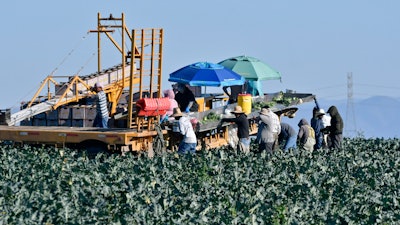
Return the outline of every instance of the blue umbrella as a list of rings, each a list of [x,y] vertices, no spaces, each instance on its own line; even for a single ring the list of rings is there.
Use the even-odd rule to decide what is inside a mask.
[[[245,80],[243,77],[229,69],[228,69],[221,65],[207,62],[198,62],[184,67],[170,74],[168,81],[180,83],[185,84],[192,86],[227,86],[240,85],[244,84]]]

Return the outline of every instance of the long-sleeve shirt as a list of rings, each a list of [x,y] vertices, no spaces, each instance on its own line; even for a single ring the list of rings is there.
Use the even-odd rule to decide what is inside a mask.
[[[300,143],[304,144],[306,143],[308,138],[316,139],[315,138],[315,134],[313,129],[304,118],[303,119],[302,118],[298,124],[299,128],[298,136],[297,138],[300,142]]]
[[[265,114],[260,114],[260,119],[261,121],[259,125],[256,141],[264,143],[268,143],[275,142],[278,137],[278,136],[281,131],[281,127],[280,123],[279,118],[275,113],[269,110],[268,114],[264,115]]]
[[[197,143],[197,141],[195,133],[192,125],[188,116],[182,116],[179,120],[179,128],[180,132],[184,137],[182,141],[186,143]]]
[[[286,123],[281,123],[281,133],[279,135],[279,141],[282,142],[283,140],[287,140],[291,137],[296,137],[297,135],[297,133],[295,129],[288,124]]]
[[[241,114],[239,117],[231,118],[224,118],[220,121],[223,122],[234,122],[236,125],[237,123],[238,131],[238,138],[249,138],[249,123],[246,115],[245,114]]]
[[[311,122],[311,126],[314,130],[316,138],[324,136],[323,135],[323,133],[321,131],[324,127],[322,119],[321,119],[314,117],[313,117],[310,122]]]
[[[344,125],[343,124],[343,120],[336,107],[335,106],[331,106],[328,110],[327,112],[330,114],[331,118],[331,126],[329,126],[329,130],[331,135],[342,134]]]

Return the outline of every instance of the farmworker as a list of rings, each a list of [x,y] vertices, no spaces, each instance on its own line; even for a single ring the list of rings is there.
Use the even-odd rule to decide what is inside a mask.
[[[107,97],[104,91],[103,92],[103,87],[101,83],[97,82],[94,86],[92,90],[96,92],[95,100],[96,104],[96,116],[94,120],[93,127],[108,128],[108,123],[109,115],[108,108]]]
[[[327,113],[329,113],[331,117],[331,122],[330,120],[331,125],[326,128],[329,133],[328,134],[328,140],[329,138],[328,146],[331,150],[332,149],[340,148],[343,140],[343,134],[342,136],[343,131],[343,127],[344,127],[342,118],[336,107],[337,106],[332,106],[328,109]]]
[[[165,97],[169,99],[170,105],[169,109],[168,110],[165,115],[162,116],[161,121],[161,122],[169,120],[172,120],[169,118],[173,113],[173,109],[179,106],[176,100],[175,99],[175,94],[173,90],[172,89],[168,89],[163,92],[164,96]]]
[[[229,99],[227,104],[230,104],[237,103],[238,97],[238,95],[244,92],[245,93],[247,89],[247,81],[246,83],[242,85],[225,86],[224,85],[223,90],[226,95],[228,95]],[[228,88],[230,89],[230,93],[229,94]]]
[[[315,134],[315,138],[316,142],[314,146],[314,150],[317,150],[321,148],[322,147],[324,138],[323,137],[323,131],[324,125],[323,127],[322,117],[325,113],[321,111],[322,110],[317,108],[317,107],[314,107],[313,110],[313,116],[310,122],[311,126],[314,130]]]
[[[322,134],[323,132],[323,147],[326,148],[328,147],[328,134],[326,132],[326,128],[330,126],[331,117],[325,113],[324,109],[320,108],[320,113],[323,114],[321,118],[323,125]]]
[[[298,124],[299,128],[300,128],[298,133],[297,138],[299,145],[300,148],[304,150],[312,151],[316,142],[315,139],[315,134],[313,128],[310,126],[305,118],[302,118]]]
[[[181,111],[186,113],[193,112],[197,112],[198,110],[198,105],[195,99],[195,97],[193,93],[185,84],[181,84],[179,83],[177,87],[178,91],[179,92],[175,95],[175,99],[177,102]]]
[[[276,149],[277,149],[279,145],[278,142],[279,135],[281,131],[281,127],[280,123],[279,118],[274,112],[273,113],[269,107],[270,106],[265,106],[261,109],[260,114],[260,119],[257,136],[256,139],[256,143],[259,143],[259,147],[258,151],[261,152],[265,150],[270,153],[271,153]]]
[[[283,122],[279,125],[281,125],[281,131],[278,139],[280,144],[284,144],[283,149],[286,153],[290,148],[297,148],[296,142],[297,140],[297,133],[294,128],[289,125],[290,124],[284,123]]]
[[[323,127],[321,131],[323,134],[323,142],[322,146],[324,147],[328,147],[328,141],[329,143],[328,136],[326,128],[331,125],[330,124],[331,117],[325,113],[325,111],[320,107],[318,102],[315,96],[314,99],[316,105],[316,109],[322,113],[323,113],[322,118]]]
[[[188,115],[182,113],[179,107],[177,107],[173,109],[173,114],[170,116],[173,117],[178,121],[178,128],[179,133],[183,136],[180,142],[178,149],[178,153],[182,154],[189,153],[195,153],[196,151],[197,140],[192,124]]]
[[[178,93],[178,88],[179,84],[177,83],[175,83],[171,85],[173,91],[175,95]]]
[[[237,105],[231,113],[235,115],[235,117],[233,118],[223,118],[218,126],[219,127],[221,126],[223,122],[232,122],[236,124],[238,129],[237,135],[239,139],[239,148],[240,150],[241,148],[244,153],[248,153],[250,150],[250,143],[249,126],[249,122],[245,113],[243,112],[242,107]]]

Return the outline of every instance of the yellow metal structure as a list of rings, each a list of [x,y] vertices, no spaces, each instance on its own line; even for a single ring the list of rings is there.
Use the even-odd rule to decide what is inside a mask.
[[[10,141],[23,144],[46,144],[62,146],[86,143],[100,143],[108,148],[123,151],[150,151],[160,143],[165,147],[163,140],[167,138],[172,150],[180,143],[180,138],[174,138],[174,134],[158,127],[159,116],[137,116],[136,100],[146,97],[161,97],[162,75],[163,29],[140,29],[130,30],[126,27],[124,13],[120,18],[116,18],[111,15],[107,17],[103,17],[98,13],[97,29],[89,31],[97,34],[98,66],[97,73],[87,76],[55,76],[51,74],[44,79],[40,87],[33,97],[22,110],[9,120],[8,126],[0,125],[0,141]],[[98,81],[102,82],[106,94],[111,105],[111,117],[116,113],[117,105],[123,93],[128,91],[127,104],[127,111],[118,116],[126,122],[126,127],[122,128],[99,129],[90,127],[34,126],[11,126],[24,119],[72,103],[77,102],[93,94],[90,88]],[[221,128],[217,127],[217,123],[212,126],[201,126],[197,133],[198,143],[198,149],[207,149],[220,147],[228,144],[228,129],[227,125]],[[109,69],[102,70],[101,45],[101,38],[103,34],[108,38],[121,55],[121,64]],[[258,125],[254,118],[258,116],[258,112],[253,112],[249,114],[250,132],[253,135],[257,133]],[[299,98],[299,104],[312,100],[314,96],[308,94],[288,96]],[[210,111],[206,110],[207,104],[203,98],[200,102],[204,109],[199,112],[196,118],[200,119]],[[294,115],[298,108],[286,108],[280,112],[284,116]],[[223,107],[214,109],[217,114],[223,114]],[[113,32],[120,34],[119,38],[112,36]],[[43,96],[39,95],[47,88],[47,93]],[[60,77],[68,80],[65,82],[59,82]],[[251,105],[247,107],[251,111]],[[251,95],[248,99],[250,104]]]
[[[163,29],[142,29],[129,31],[125,23],[125,18],[123,13],[120,18],[116,18],[111,15],[108,17],[103,17],[98,13],[97,29],[88,31],[93,33],[97,33],[98,38],[98,74],[102,73],[101,58],[101,34],[104,34],[121,54],[121,76],[118,76],[116,80],[104,84],[104,92],[107,94],[108,100],[111,104],[110,115],[116,114],[116,108],[119,101],[124,90],[129,89],[129,99],[133,99],[133,95],[136,93],[143,97],[145,93],[152,93],[161,96],[162,75],[162,53]],[[27,103],[27,109],[37,102],[41,102],[40,95],[47,85],[47,92],[45,96],[48,100],[57,97],[57,101],[52,104],[52,110],[56,109],[61,106],[87,98],[91,93],[91,86],[78,75],[72,76],[60,76],[49,75],[44,80],[32,99]],[[146,121],[141,118],[136,118],[134,112],[134,108],[136,101],[128,101],[128,128],[149,127],[153,126]],[[58,81],[59,78],[66,78],[69,80],[64,83],[60,93],[52,93],[52,90],[61,85]],[[121,35],[119,41],[110,34],[118,29]],[[131,48],[126,48],[127,44],[131,44]]]
[[[50,102],[53,110],[61,106],[86,98],[92,94],[91,87],[98,78],[105,73],[102,69],[101,46],[101,35],[104,34],[112,43],[121,54],[121,64],[114,78],[103,84],[104,90],[111,105],[110,111],[112,116],[116,111],[117,104],[123,92],[128,90],[129,94],[128,107],[127,128],[121,129],[105,129],[77,127],[15,126],[0,126],[0,141],[9,140],[20,143],[36,143],[60,145],[81,143],[89,140],[104,143],[111,148],[137,151],[150,149],[155,137],[161,134],[155,130],[155,124],[159,117],[137,117],[135,111],[136,103],[133,99],[134,94],[139,94],[141,99],[146,93],[152,93],[161,97],[161,76],[163,29],[147,29],[129,30],[125,23],[125,17],[123,13],[120,18],[116,18],[111,15],[103,18],[98,12],[97,30],[90,30],[98,35],[98,71],[93,78],[83,77],[77,75],[71,76],[58,76],[50,75],[46,77],[33,97],[25,106],[27,110],[43,102]],[[122,34],[119,38],[112,37],[112,33]],[[47,86],[47,94],[40,96]],[[68,80],[65,82],[59,82],[60,77]],[[161,131],[162,136],[167,131]]]

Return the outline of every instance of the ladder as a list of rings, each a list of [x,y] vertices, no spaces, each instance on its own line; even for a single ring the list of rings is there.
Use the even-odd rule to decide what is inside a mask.
[[[129,89],[128,114],[128,128],[136,129],[141,132],[144,129],[151,130],[155,129],[154,124],[160,120],[159,116],[153,117],[140,117],[136,116],[136,109],[135,107],[138,99],[148,97],[162,97],[161,89],[162,83],[162,53],[163,31],[162,29],[143,29],[139,30],[132,30],[132,40],[131,53],[135,53],[129,55],[130,63],[136,66],[136,70],[131,69]],[[134,98],[134,93],[139,93],[139,98]],[[140,81],[135,84],[134,80]]]

